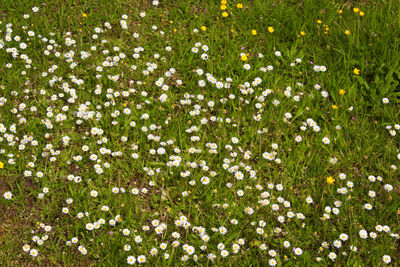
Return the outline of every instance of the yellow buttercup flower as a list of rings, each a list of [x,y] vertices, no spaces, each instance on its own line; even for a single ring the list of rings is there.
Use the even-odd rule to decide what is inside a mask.
[[[85,18],[88,16],[86,15],[88,14],[84,13],[81,15]]]
[[[0,169],[4,168],[4,163],[0,161]]]
[[[248,57],[247,59],[247,55],[243,54],[241,57],[242,62],[243,61],[247,61]]]
[[[257,35],[257,32],[254,28],[251,32],[252,35]]]
[[[366,13],[362,11],[360,12],[359,13],[360,16],[364,16],[365,14]]]
[[[334,177],[333,179],[332,176],[329,176],[329,178],[328,176],[326,180],[328,184],[333,184],[335,181]]]
[[[239,3],[238,3],[236,7],[240,9],[243,8],[243,4]]]
[[[345,90],[341,89],[339,91],[339,95],[343,95],[347,92]]]
[[[206,31],[207,29],[207,27],[205,26],[201,26],[201,30]]]
[[[222,10],[226,10],[227,8],[227,6],[225,5],[221,5],[220,8]]]
[[[350,35],[350,31],[349,30],[345,30],[345,34],[348,35]]]
[[[354,69],[354,74],[359,75],[360,74],[360,70],[357,68]]]
[[[338,106],[336,105],[332,105],[333,110],[334,109],[338,109]]]
[[[305,31],[301,31],[300,34],[303,36],[306,34]]]
[[[342,14],[343,12],[342,8],[341,10],[340,8],[338,11],[339,14]]]
[[[353,8],[353,10],[356,14],[357,13],[359,12],[359,8]]]
[[[223,17],[227,17],[228,15],[228,13],[227,12],[223,12],[222,15]]]
[[[274,28],[270,26],[269,28],[268,26],[268,30],[271,34],[272,33],[274,32]]]

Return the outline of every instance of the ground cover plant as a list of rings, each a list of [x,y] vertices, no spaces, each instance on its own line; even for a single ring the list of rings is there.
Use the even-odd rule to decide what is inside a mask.
[[[73,266],[119,266],[136,264],[154,266],[194,265],[199,266],[368,266],[399,265],[400,249],[399,117],[400,83],[400,2],[395,0],[375,1],[292,0],[216,1],[159,1],[155,0],[95,1],[16,1],[0,1],[0,262],[2,266],[64,265]]]

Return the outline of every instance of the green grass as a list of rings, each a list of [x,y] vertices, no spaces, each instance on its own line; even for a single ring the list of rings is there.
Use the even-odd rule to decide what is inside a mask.
[[[149,1],[50,1],[44,4],[37,1],[18,0],[0,2],[0,86],[0,223],[0,263],[5,266],[23,265],[112,266],[126,265],[129,256],[146,256],[146,264],[154,266],[197,265],[246,265],[263,266],[275,263],[279,266],[384,266],[384,255],[389,255],[393,266],[399,266],[400,202],[399,164],[400,50],[400,2],[395,0],[377,1],[260,1],[228,1],[225,18],[219,1],[163,1],[156,7]],[[108,57],[120,56],[115,66],[103,66]],[[99,229],[87,230],[87,223],[105,222]],[[38,251],[36,258],[23,250],[24,244]],[[333,246],[342,233],[349,237],[338,247]],[[125,13],[128,29],[123,29],[120,21]],[[167,227],[156,234],[156,221]],[[75,45],[66,46],[67,37],[76,41]],[[89,58],[81,59],[81,51],[90,52]],[[66,120],[56,121],[57,114],[66,115]],[[96,26],[104,30],[94,39]],[[326,67],[326,71],[314,71],[316,65]],[[369,235],[367,239],[360,238],[363,228]],[[104,130],[101,135],[91,133],[95,128]],[[75,53],[70,61],[66,56],[71,50]],[[96,172],[96,163],[103,169],[101,174]],[[383,232],[377,225],[391,227]],[[137,235],[143,239],[141,243],[134,242]],[[329,138],[329,144],[323,144],[323,137]],[[198,42],[198,53],[191,52]],[[157,248],[157,255],[151,255],[152,248]],[[301,255],[296,255],[295,248],[301,248]],[[131,245],[130,251],[123,250],[125,245]],[[35,235],[44,242],[33,241]],[[159,246],[163,243],[167,244],[165,251]],[[260,71],[272,65],[273,70]],[[42,197],[44,187],[50,190]],[[326,212],[338,208],[339,213]],[[202,185],[205,176],[210,182]],[[368,202],[373,209],[364,209]],[[52,226],[47,233],[43,226]],[[309,196],[314,203],[306,203]],[[11,200],[5,193],[12,192]],[[95,189],[97,197],[90,196]]]

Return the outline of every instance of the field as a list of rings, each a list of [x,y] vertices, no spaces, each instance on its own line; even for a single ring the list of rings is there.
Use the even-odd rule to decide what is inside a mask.
[[[400,138],[400,0],[341,1],[337,0],[224,0],[220,1],[108,0],[51,0],[44,2],[33,0],[2,0],[0,8],[0,266],[123,266],[132,264],[157,266],[400,266]]]

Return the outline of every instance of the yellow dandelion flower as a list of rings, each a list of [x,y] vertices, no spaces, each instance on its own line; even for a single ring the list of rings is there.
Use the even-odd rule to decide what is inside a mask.
[[[238,3],[236,7],[240,9],[243,8],[243,4],[239,3]]]
[[[317,20],[317,23],[320,24],[323,22],[321,20]]]
[[[305,31],[301,31],[300,34],[303,36],[306,34]]]
[[[81,15],[85,18],[88,16],[86,15],[88,14],[84,13]]]
[[[342,14],[343,12],[342,8],[341,10],[340,8],[338,11],[338,14]]]
[[[0,161],[0,169],[4,168],[4,163]]]
[[[334,109],[338,109],[338,106],[336,105],[332,105],[333,110]]]

